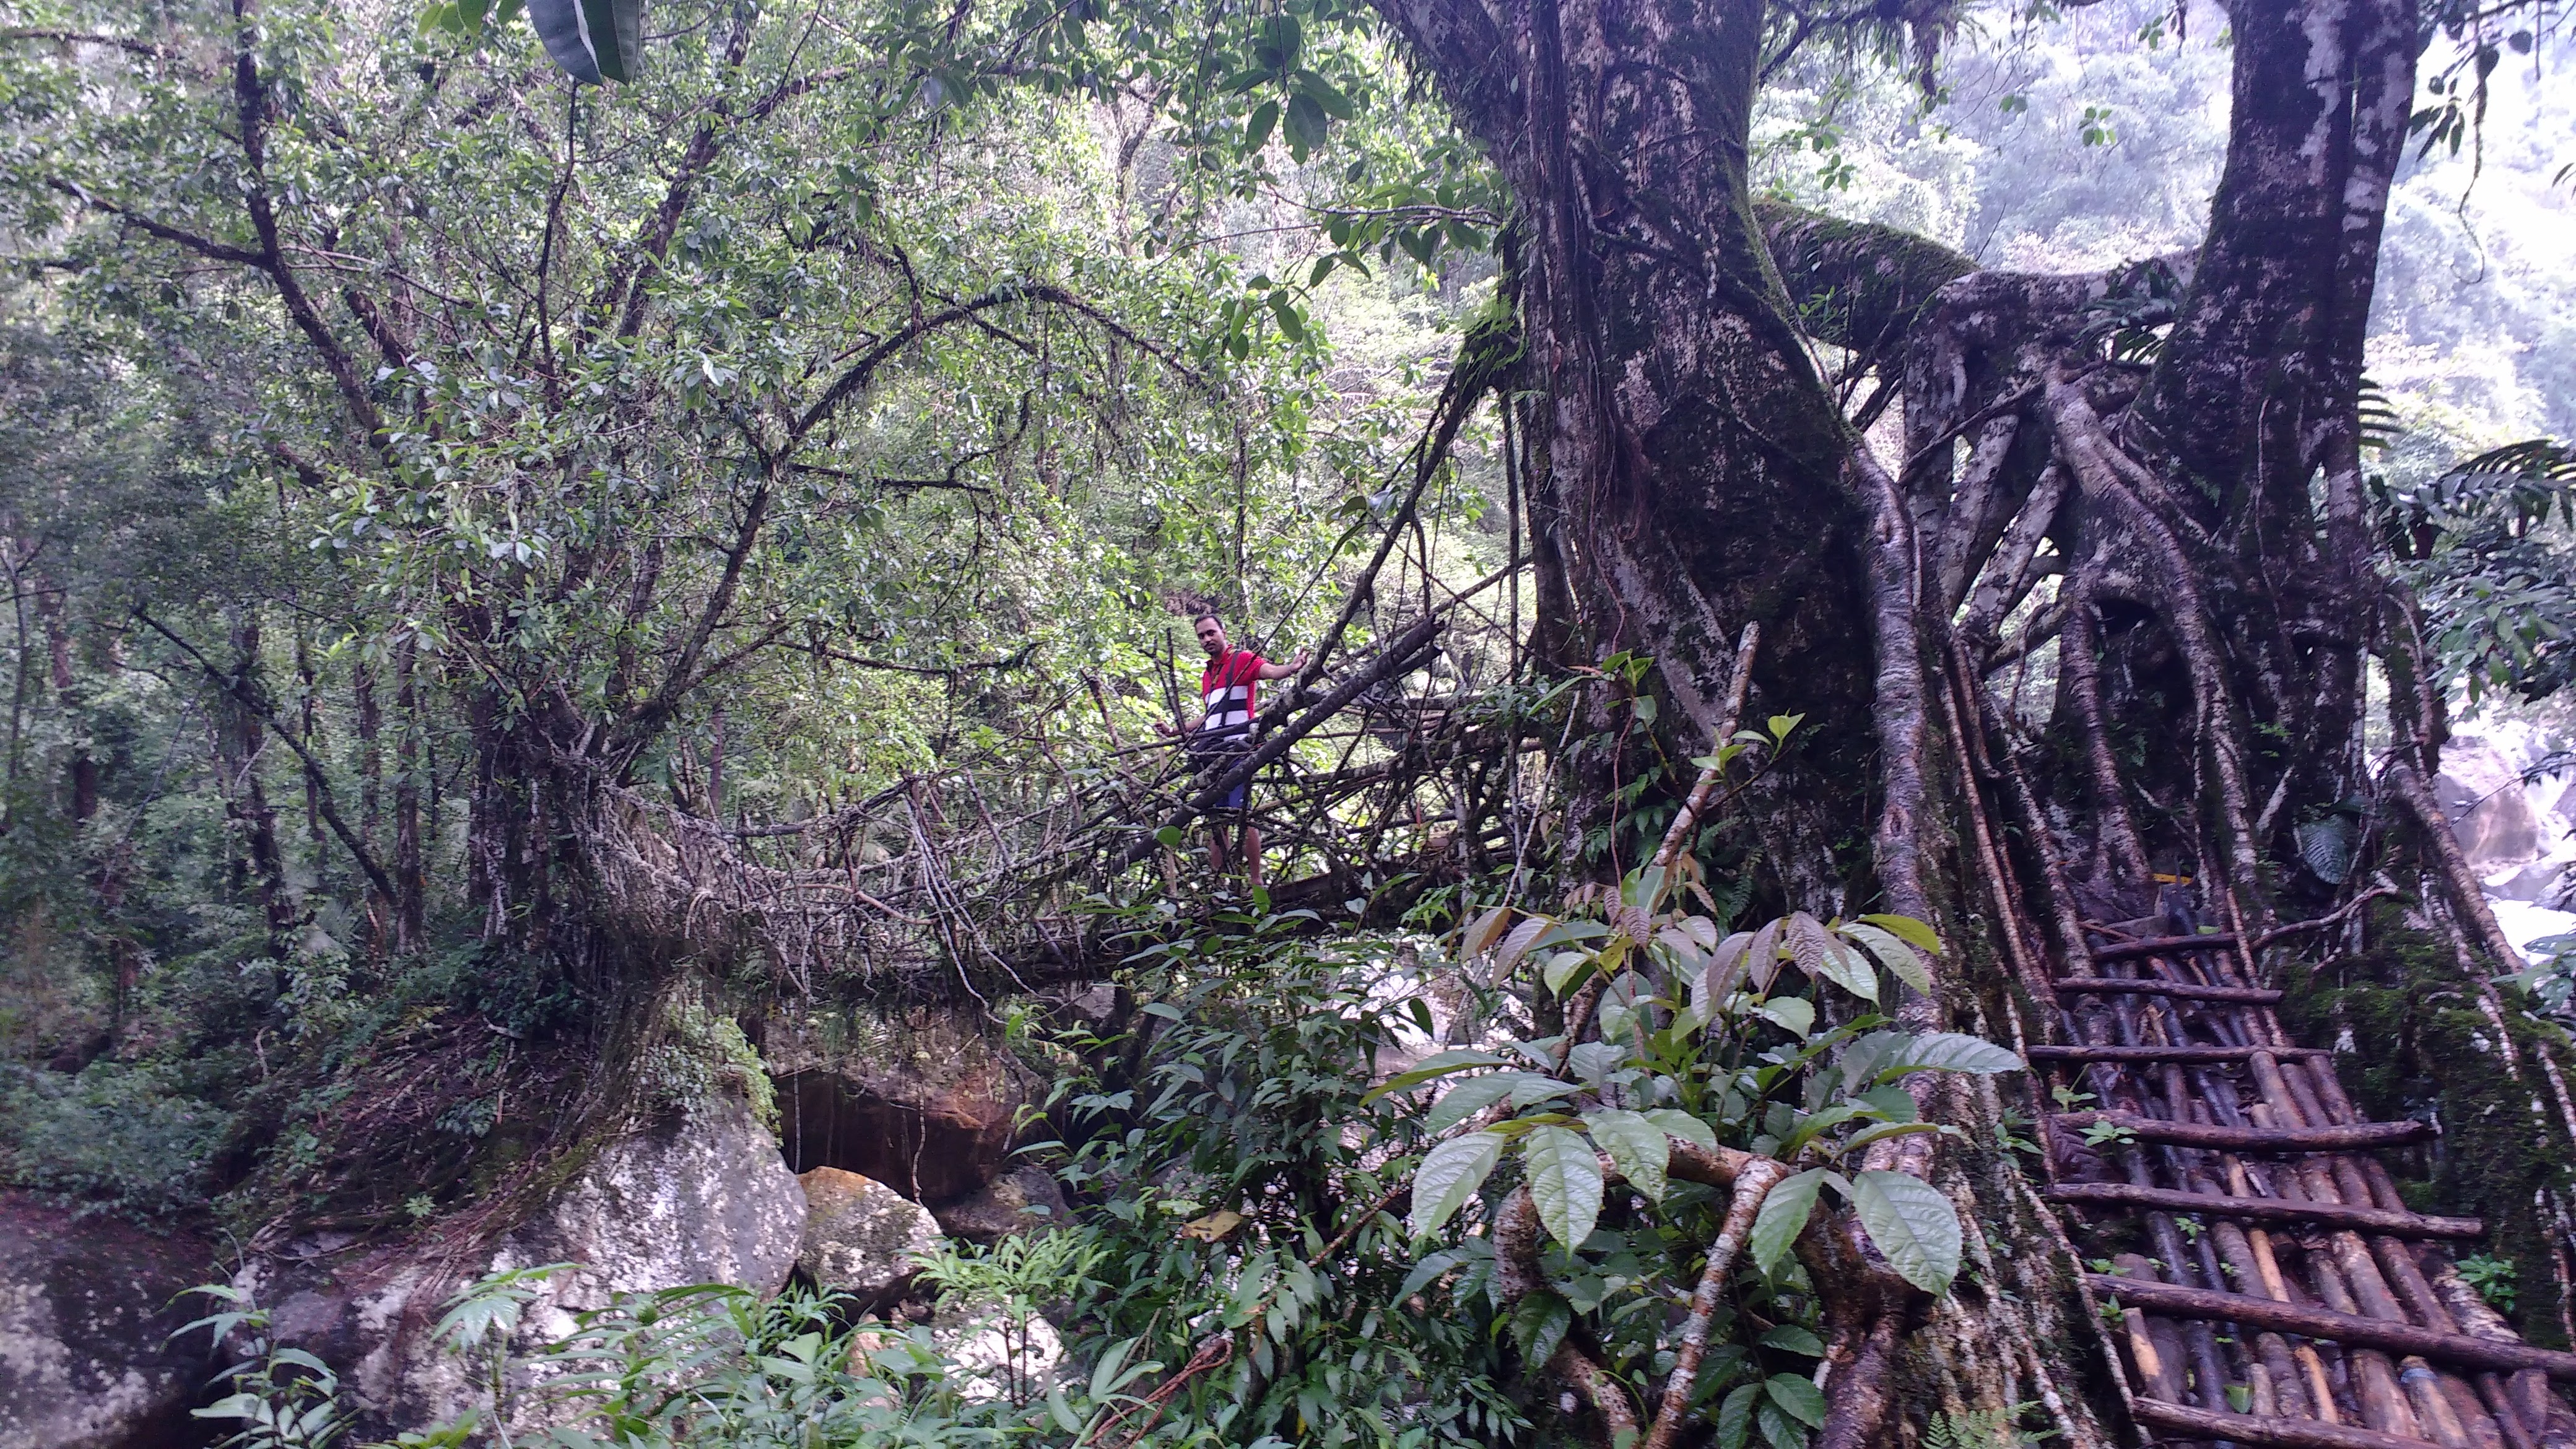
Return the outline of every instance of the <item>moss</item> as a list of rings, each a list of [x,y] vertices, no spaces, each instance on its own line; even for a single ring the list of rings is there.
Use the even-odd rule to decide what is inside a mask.
[[[2522,1291],[2511,1317],[2526,1339],[2564,1347],[2559,1289],[2551,1264],[2549,1230],[2534,1201],[2544,1187],[2566,1195],[2572,1186],[2569,1156],[2544,1108],[2536,1058],[2545,1049],[2566,1060],[2567,1039],[2556,1029],[2520,1016],[2519,1003],[2508,1000],[2508,1029],[2522,1061],[2523,1080],[2517,1082],[2490,1022],[2447,941],[2403,926],[2392,906],[2374,924],[2372,950],[2312,968],[2295,967],[2284,973],[2282,1017],[2296,1040],[2337,1046],[2336,1064],[2357,1107],[2372,1120],[2431,1117],[2443,1133],[2430,1147],[2386,1156],[2404,1198],[2417,1211],[2481,1217],[2488,1225],[2488,1253],[2515,1262]]]
[[[1905,336],[1942,287],[1977,270],[1973,260],[1944,245],[1894,227],[1845,220],[1766,197],[1755,208],[1785,286],[1798,311],[1801,330],[1821,341],[1874,354],[1888,354]]]
[[[774,1135],[779,1131],[779,1115],[774,1087],[758,1052],[730,1015],[712,1008],[699,994],[683,989],[666,998],[662,1011],[662,1028],[639,1055],[635,1074],[644,1099],[654,1105],[693,1110],[728,1092],[740,1092],[763,1127]]]

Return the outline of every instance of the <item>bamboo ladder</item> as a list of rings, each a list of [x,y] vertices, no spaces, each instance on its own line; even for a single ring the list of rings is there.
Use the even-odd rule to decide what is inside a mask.
[[[2290,1044],[2273,1009],[2282,995],[2251,980],[2251,955],[2233,934],[2194,934],[2187,911],[2089,929],[2084,973],[2053,982],[2072,1045],[2030,1047],[2030,1061],[2054,1081],[2069,1073],[2095,1098],[2092,1109],[2043,1112],[2050,1198],[2079,1215],[2095,1237],[2117,1215],[2142,1217],[2152,1254],[2118,1253],[2114,1273],[2085,1275],[2096,1297],[2117,1300],[2135,1419],[2170,1440],[2305,1449],[2576,1449],[2576,1422],[2550,1381],[2576,1382],[2576,1355],[2526,1345],[2454,1270],[2448,1245],[2483,1236],[2480,1221],[2413,1213],[2372,1151],[2433,1136],[2429,1123],[2361,1121],[2338,1079],[2329,1051]]]

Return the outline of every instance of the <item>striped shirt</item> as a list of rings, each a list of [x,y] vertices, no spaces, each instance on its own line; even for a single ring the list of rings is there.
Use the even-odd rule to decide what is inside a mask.
[[[1249,738],[1257,705],[1257,685],[1266,661],[1250,650],[1235,650],[1210,663],[1202,673],[1203,721],[1195,733],[1194,746],[1207,751],[1237,748]]]

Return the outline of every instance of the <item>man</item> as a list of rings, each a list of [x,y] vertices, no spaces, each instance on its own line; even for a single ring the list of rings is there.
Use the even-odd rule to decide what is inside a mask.
[[[1197,767],[1222,772],[1251,749],[1252,724],[1258,712],[1257,683],[1290,677],[1305,669],[1310,654],[1303,648],[1287,663],[1271,663],[1250,650],[1233,650],[1221,620],[1211,611],[1194,616],[1194,630],[1210,661],[1202,674],[1202,715],[1177,728],[1158,721],[1157,731],[1186,738],[1188,751]],[[1235,786],[1213,809],[1210,844],[1212,865],[1220,877],[1228,872],[1228,824],[1230,816],[1240,833],[1238,857],[1248,889],[1262,886],[1261,835],[1248,810],[1249,780]]]

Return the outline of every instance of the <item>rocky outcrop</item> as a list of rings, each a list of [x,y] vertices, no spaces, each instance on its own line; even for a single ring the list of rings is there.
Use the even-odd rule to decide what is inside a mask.
[[[881,1309],[898,1301],[918,1275],[917,1257],[937,1251],[942,1243],[938,1226],[928,1211],[881,1183],[860,1174],[826,1167],[809,1170],[797,1179],[809,1205],[796,1265],[820,1287],[854,1295],[866,1309]]]
[[[318,1240],[256,1262],[236,1281],[270,1306],[276,1337],[332,1362],[359,1403],[363,1426],[379,1433],[415,1429],[454,1417],[478,1401],[461,1363],[429,1337],[451,1293],[486,1273],[563,1262],[583,1265],[553,1279],[522,1315],[518,1342],[527,1346],[569,1331],[573,1312],[604,1306],[616,1294],[714,1281],[775,1292],[791,1272],[802,1240],[806,1201],[770,1135],[741,1103],[730,1098],[660,1120],[604,1146],[537,1209],[478,1249],[425,1241],[360,1251]]]
[[[2498,866],[2529,861],[2541,852],[2543,837],[2538,817],[2531,806],[2518,769],[2491,742],[2474,735],[2458,735],[2443,746],[2435,791],[2472,866],[2484,873]]]
[[[829,1166],[871,1178],[920,1203],[940,1203],[966,1198],[1007,1169],[1021,1109],[1033,1099],[1031,1079],[971,1011],[924,1006],[894,1016],[856,1010],[764,1023],[762,1055],[776,1088],[787,1159],[798,1172]]]
[[[203,1424],[189,1417],[212,1366],[203,1333],[172,1343],[170,1334],[211,1308],[203,1299],[179,1297],[191,1287],[217,1277],[211,1246],[187,1234],[158,1235],[106,1216],[80,1217],[20,1193],[0,1192],[0,1449],[171,1449],[206,1442]]]
[[[948,1235],[987,1245],[1012,1234],[1044,1230],[1067,1221],[1068,1205],[1054,1176],[1041,1168],[1023,1167],[999,1177],[965,1198],[932,1210],[940,1229]]]

